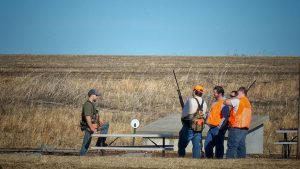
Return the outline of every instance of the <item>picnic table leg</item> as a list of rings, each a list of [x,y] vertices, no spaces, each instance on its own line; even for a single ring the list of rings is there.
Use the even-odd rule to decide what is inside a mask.
[[[290,158],[290,147],[293,145],[288,145],[287,148],[287,157]]]
[[[283,151],[284,149],[284,158],[288,158],[288,145],[284,144],[286,145],[283,145],[284,147]],[[287,133],[284,133],[284,141],[287,142]]]
[[[165,137],[163,137],[163,146],[162,157],[165,157]]]

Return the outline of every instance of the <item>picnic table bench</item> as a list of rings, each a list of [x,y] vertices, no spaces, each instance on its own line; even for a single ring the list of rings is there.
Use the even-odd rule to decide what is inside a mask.
[[[274,144],[281,145],[282,145],[282,148],[283,158],[288,158],[290,157],[291,147],[292,145],[296,145],[297,143],[297,141],[295,140],[297,137],[298,136],[293,136],[290,138],[289,139],[288,134],[297,134],[297,129],[280,129],[275,131],[277,132],[275,133],[279,134],[283,134],[284,138],[282,141],[274,142]]]
[[[96,146],[90,148],[92,149],[97,150],[127,150],[146,151],[162,151],[162,157],[165,157],[165,151],[171,151],[174,149],[174,145],[166,145],[165,143],[165,139],[174,137],[174,135],[169,133],[164,133],[166,134],[92,134],[92,137],[105,137],[110,138],[108,137],[113,137],[114,139],[113,141],[109,143],[107,147],[100,147]],[[149,139],[153,144],[153,146],[134,146],[136,145],[128,146],[111,146],[114,142],[122,137],[137,138],[137,137]],[[151,139],[152,138],[161,138],[162,140],[162,144],[158,144]]]

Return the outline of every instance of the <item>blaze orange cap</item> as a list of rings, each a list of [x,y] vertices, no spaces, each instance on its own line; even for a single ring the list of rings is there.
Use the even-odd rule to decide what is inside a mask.
[[[197,84],[199,85],[194,86],[193,90],[196,91],[203,93],[204,92],[204,88],[201,84]]]

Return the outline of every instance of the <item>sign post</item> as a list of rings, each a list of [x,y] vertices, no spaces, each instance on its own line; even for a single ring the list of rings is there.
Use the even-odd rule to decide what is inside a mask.
[[[140,123],[139,124],[139,120],[135,119],[134,118],[131,122],[131,126],[133,129],[133,134],[136,134],[136,129],[138,128]],[[135,137],[133,137],[132,144],[133,147],[135,143]]]

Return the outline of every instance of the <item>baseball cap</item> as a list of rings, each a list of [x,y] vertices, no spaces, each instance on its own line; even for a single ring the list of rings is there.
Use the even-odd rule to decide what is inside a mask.
[[[193,89],[195,91],[197,91],[203,93],[204,91],[204,87],[200,84],[196,85],[195,85]]]
[[[100,96],[100,93],[97,92],[96,89],[90,89],[88,93],[88,97],[89,96],[93,95]]]

